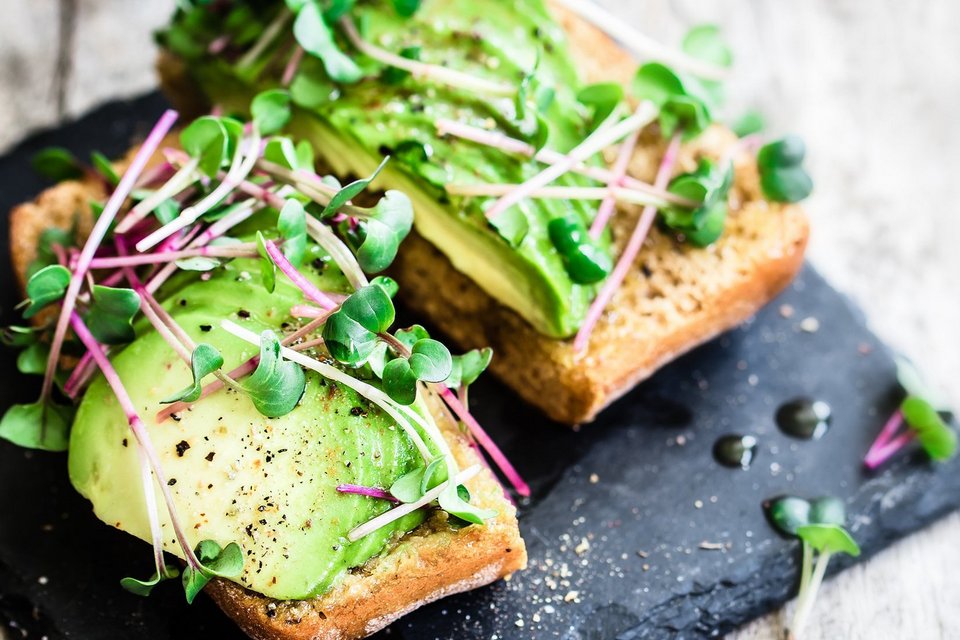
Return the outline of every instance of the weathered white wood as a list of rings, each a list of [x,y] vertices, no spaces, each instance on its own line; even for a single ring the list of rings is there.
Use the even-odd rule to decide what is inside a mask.
[[[960,406],[960,363],[956,330],[960,327],[960,218],[953,191],[960,175],[960,127],[956,110],[960,102],[960,4],[953,0],[803,0],[603,0],[606,5],[662,41],[677,43],[688,25],[708,21],[722,25],[739,57],[736,74],[730,85],[730,116],[737,116],[749,107],[760,107],[775,134],[794,130],[807,138],[817,191],[807,205],[815,227],[809,253],[815,263],[835,284],[855,297],[880,335],[912,356],[932,377],[943,382],[955,404]],[[825,585],[808,638],[960,638],[960,581],[953,576],[960,561],[960,514],[892,547],[862,567],[854,568]],[[153,86],[151,30],[171,12],[174,0],[78,0],[79,26],[67,106],[73,115],[107,99],[139,93]],[[54,122],[56,116],[51,90],[58,14],[54,0],[4,2],[0,36],[0,148],[12,143],[32,128]],[[734,636],[740,640],[777,639],[782,613],[752,624]]]

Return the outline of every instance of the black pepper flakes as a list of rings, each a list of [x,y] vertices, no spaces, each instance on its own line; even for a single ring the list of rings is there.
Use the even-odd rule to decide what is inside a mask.
[[[239,318],[246,319],[250,317],[250,312],[244,309],[241,309],[237,311],[237,315]]]
[[[211,451],[205,456],[205,460],[209,461],[207,462],[211,462],[213,461],[215,456],[215,452]]]
[[[167,485],[170,486],[174,486],[177,482],[178,481],[174,478],[172,478],[168,480]]]
[[[201,324],[203,325],[199,325],[199,329],[203,332],[209,332],[213,329],[212,325],[206,324]]]
[[[190,445],[186,440],[182,440],[175,446],[178,457],[183,457],[186,451],[190,449]]]

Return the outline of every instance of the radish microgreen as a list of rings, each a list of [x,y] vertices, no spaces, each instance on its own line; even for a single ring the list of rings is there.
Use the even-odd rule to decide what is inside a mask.
[[[686,199],[700,203],[698,207],[692,209],[674,206],[663,208],[661,220],[666,227],[684,236],[686,240],[697,246],[706,246],[717,240],[722,233],[727,211],[727,197],[733,182],[733,167],[728,163],[719,166],[706,159],[702,159],[695,171],[679,175],[671,181],[667,190]]]
[[[146,580],[141,580],[130,577],[123,577],[120,582],[121,587],[133,594],[145,597],[150,595],[152,591],[160,582],[178,577],[180,573],[176,567],[169,565],[164,565],[160,571],[155,571],[151,577]]]
[[[49,147],[41,150],[32,157],[31,162],[34,171],[47,178],[57,182],[83,177],[84,171],[83,166],[79,161],[69,150],[59,147]]]
[[[41,269],[31,276],[26,285],[27,302],[25,301],[26,307],[22,314],[25,319],[31,318],[49,305],[63,298],[71,281],[72,274],[67,268],[61,265],[51,265]]]
[[[274,89],[262,92],[254,97],[251,103],[250,110],[254,126],[258,128],[262,135],[272,135],[283,129],[289,121],[291,116],[291,100],[289,92],[285,90]]]
[[[319,3],[315,0],[307,0],[294,9],[296,16],[293,26],[293,34],[298,44],[309,54],[320,59],[329,77],[337,82],[348,83],[355,83],[364,75],[357,64],[338,47],[331,27],[327,22]]]
[[[590,110],[592,118],[592,127],[594,128],[606,120],[623,101],[625,96],[624,88],[620,83],[606,82],[588,85],[579,90],[577,94],[577,100]]]
[[[186,153],[198,160],[198,168],[208,176],[214,177],[229,157],[230,144],[228,131],[225,125],[225,119],[211,116],[203,116],[195,120],[180,133],[180,143]]]
[[[771,201],[791,203],[798,202],[808,197],[813,189],[813,182],[802,166],[806,153],[806,148],[802,139],[795,135],[791,135],[764,145],[757,154],[757,163],[760,174],[761,186],[765,196]]]
[[[305,391],[306,379],[302,368],[294,363],[284,359],[281,355],[281,345],[275,333],[267,329],[260,334],[260,353],[259,362],[254,372],[239,385],[250,398],[257,410],[265,416],[273,418],[284,416],[292,411],[297,406]]]
[[[24,448],[52,451],[66,451],[68,447],[70,426],[73,418],[73,408],[50,400],[42,400],[28,404],[15,404],[8,409],[0,422],[0,437]]]
[[[303,262],[307,249],[307,237],[306,214],[303,205],[296,200],[291,198],[285,203],[278,216],[277,229],[283,240],[282,250],[284,255],[294,267],[299,267]]]
[[[91,293],[92,302],[84,315],[84,321],[95,338],[103,344],[116,345],[130,343],[135,337],[135,332],[132,325],[133,319],[140,308],[141,299],[137,292],[126,288],[113,288],[95,284]]]
[[[571,214],[550,220],[548,227],[549,238],[562,258],[565,269],[573,281],[580,284],[592,284],[602,280],[612,271],[613,263],[609,253],[591,238],[586,227],[578,215]]]
[[[413,404],[417,397],[418,382],[438,383],[444,381],[451,374],[452,360],[450,353],[442,343],[425,337],[416,341],[407,353],[402,353],[384,365],[382,375],[384,389],[392,399],[401,404],[408,405]]]
[[[243,570],[243,554],[238,544],[231,543],[224,547],[211,540],[203,540],[195,548],[194,553],[199,562],[198,566],[188,566],[183,570],[182,579],[187,602],[191,603],[208,582],[215,577],[220,577],[228,579],[238,579]]]
[[[362,269],[368,273],[376,273],[388,268],[395,258],[400,244],[410,232],[413,222],[413,209],[409,198],[399,191],[388,190],[372,210],[366,210],[366,214],[359,218],[359,232],[362,239],[356,249],[356,258]]]
[[[322,334],[328,351],[338,361],[345,364],[356,366],[360,365],[370,356],[378,341],[378,334],[387,331],[395,319],[395,312],[393,303],[383,286],[369,285],[360,289],[351,295],[341,304],[339,309],[329,316],[324,325]]]
[[[333,215],[351,200],[367,189],[371,182],[373,182],[389,161],[389,157],[385,157],[371,175],[367,178],[363,179],[359,179],[341,188],[330,200],[319,215],[322,219]]]
[[[200,398],[202,391],[202,379],[212,374],[224,365],[224,359],[218,350],[209,344],[201,343],[191,353],[191,371],[193,380],[191,384],[175,394],[159,401],[164,404],[168,404],[176,402],[194,402]]]

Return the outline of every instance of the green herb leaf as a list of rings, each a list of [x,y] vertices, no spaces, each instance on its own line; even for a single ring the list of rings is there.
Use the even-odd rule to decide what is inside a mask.
[[[36,331],[33,327],[13,326],[3,327],[0,331],[0,343],[9,347],[25,347],[35,343],[37,340],[37,335]]]
[[[440,456],[429,463],[424,472],[420,487],[421,496],[427,492],[447,479],[446,469],[446,456]]]
[[[956,454],[957,446],[957,434],[941,417],[935,407],[925,400],[917,396],[908,396],[901,404],[901,410],[905,421],[915,434],[922,447],[933,460],[940,461],[947,461]]]
[[[684,52],[695,58],[719,67],[730,68],[733,63],[733,55],[730,48],[723,39],[719,27],[713,24],[705,24],[693,27],[684,37],[681,47]]]
[[[467,522],[475,524],[483,524],[485,520],[496,517],[498,511],[479,508],[469,503],[470,495],[466,488],[462,485],[456,485],[452,483],[439,495],[438,502],[441,508],[448,513]]]
[[[373,285],[381,286],[391,299],[395,297],[399,290],[399,285],[394,279],[388,276],[377,276],[370,281]]]
[[[67,149],[60,147],[48,147],[36,153],[31,160],[31,164],[34,170],[41,175],[57,182],[82,177],[83,173],[82,163]]]
[[[214,177],[228,157],[230,144],[229,136],[224,119],[208,116],[204,116],[195,120],[180,133],[180,143],[184,150],[191,156],[199,160],[198,168],[206,175]]]
[[[168,198],[160,203],[154,210],[153,214],[162,225],[171,222],[179,216],[180,212],[180,205],[174,200]]]
[[[452,367],[452,359],[449,350],[439,341],[427,338],[419,340],[413,346],[409,360],[411,370],[418,379],[425,382],[436,383],[442,382],[449,377]]]
[[[727,197],[733,182],[732,166],[717,167],[709,159],[701,159],[700,163],[695,171],[678,176],[671,181],[668,190],[682,197],[701,203],[697,208],[691,209],[673,205],[663,208],[661,219],[664,225],[676,232],[684,234],[688,241],[698,246],[706,246],[717,240],[723,231],[727,210]]]
[[[771,201],[791,203],[799,202],[809,196],[813,189],[813,182],[802,166],[807,150],[803,141],[799,136],[791,135],[765,145],[758,151],[757,162],[760,175],[761,186],[765,196]]]
[[[266,240],[261,232],[257,230],[257,250],[260,257],[260,271],[262,284],[268,293],[274,293],[276,285],[276,273],[277,269],[275,264],[268,254],[266,247]]]
[[[410,72],[396,67],[387,67],[382,71],[381,78],[384,83],[394,85],[399,84],[408,77],[410,76]],[[420,46],[408,46],[403,48],[399,51],[399,55],[404,58],[417,61],[420,60],[422,49]]]
[[[22,315],[26,319],[31,318],[45,307],[63,298],[71,279],[71,272],[64,266],[58,264],[45,267],[36,272],[28,281],[26,288],[29,304]]]
[[[162,574],[155,572],[148,580],[140,580],[135,578],[129,577],[122,578],[120,582],[122,588],[136,595],[144,597],[149,596],[155,586],[164,580],[176,578],[179,574],[178,570],[175,566],[164,565]]]
[[[638,98],[650,100],[660,108],[659,120],[662,132],[665,137],[671,137],[677,129],[682,130],[684,139],[689,140],[700,134],[710,123],[713,98],[703,84],[695,78],[681,75],[665,65],[658,63],[648,63],[641,66],[634,79],[633,86],[634,93]]]
[[[132,323],[134,317],[139,310],[141,301],[139,295],[131,289],[121,288],[113,288],[100,285],[95,285],[92,292],[92,303],[84,316],[84,321],[90,331],[99,342],[110,345],[116,345],[130,343],[135,337],[135,333]]]
[[[34,342],[21,351],[18,355],[17,362],[17,367],[19,372],[26,375],[41,375],[45,373],[49,352],[49,345],[42,342]]]
[[[494,351],[488,347],[481,349],[475,349],[458,356],[453,356],[451,374],[444,382],[446,386],[452,389],[468,386],[477,380],[482,373],[490,364]]]
[[[762,113],[756,110],[750,110],[742,115],[735,123],[731,125],[731,128],[738,137],[743,138],[747,136],[759,133],[766,128],[766,122]]]
[[[228,579],[237,579],[243,571],[243,554],[238,544],[232,543],[221,549],[220,545],[210,540],[204,540],[198,544],[195,550],[196,555],[201,564],[201,568],[197,569],[189,566],[185,569],[182,576],[187,602],[191,604],[199,593],[213,577],[222,577]]]
[[[767,508],[767,513],[775,529],[786,536],[796,536],[798,527],[810,524],[810,516],[811,506],[808,500],[793,496],[785,496],[772,500]]]
[[[324,324],[322,335],[329,352],[337,360],[345,364],[359,365],[371,354],[378,341],[377,334],[386,331],[395,320],[395,312],[393,303],[385,289],[378,285],[371,284],[360,289],[346,299],[338,310],[331,315]]]
[[[386,362],[382,370],[382,376],[383,390],[396,402],[403,405],[411,405],[416,401],[418,390],[418,377],[413,371],[408,360],[401,357]]]
[[[816,550],[822,553],[844,553],[856,557],[860,555],[860,548],[850,535],[843,527],[833,524],[809,524],[798,527],[797,536]]]
[[[299,267],[303,262],[306,253],[307,241],[306,212],[302,204],[298,200],[290,199],[285,202],[278,219],[277,228],[284,241],[282,251],[285,256],[295,267]]]
[[[321,60],[327,73],[332,80],[343,83],[355,83],[363,76],[362,72],[355,62],[341,51],[334,40],[333,33],[326,21],[319,6],[316,2],[308,2],[302,6],[298,13],[293,26],[294,37],[304,50]]]
[[[398,500],[404,503],[412,503],[422,498],[425,493],[422,488],[426,467],[419,467],[396,480],[390,488],[389,493]]]
[[[36,258],[29,264],[26,274],[27,279],[31,278],[40,270],[48,266],[58,264],[58,258],[53,246],[58,246],[64,249],[71,247],[75,244],[74,230],[66,230],[56,227],[50,227],[41,232],[36,249]]]
[[[408,197],[399,191],[388,190],[368,217],[361,221],[363,240],[356,251],[357,260],[362,269],[368,273],[376,273],[385,269],[391,264],[396,256],[400,244],[411,231],[413,220],[413,207]]]
[[[281,359],[281,344],[273,331],[266,330],[261,333],[259,363],[253,374],[240,384],[260,413],[271,418],[280,417],[289,413],[296,407],[305,392],[306,380],[305,375],[301,367],[295,363]]]
[[[581,219],[574,214],[552,219],[548,225],[549,237],[562,258],[565,268],[573,281],[580,284],[591,284],[603,280],[613,269],[613,261],[609,253],[593,241]]]
[[[296,148],[296,155],[298,168],[302,170],[313,171],[316,163],[314,149],[308,140],[304,139],[297,143]]]
[[[200,343],[196,347],[191,355],[191,369],[193,377],[192,384],[173,395],[160,401],[161,403],[166,404],[177,402],[194,402],[200,398],[202,391],[202,379],[220,369],[224,363],[223,357],[216,348],[208,344]]]
[[[274,137],[269,140],[265,146],[264,151],[263,158],[268,161],[292,170],[297,170],[301,168],[300,159],[297,155],[297,150],[293,143],[289,138],[283,137]]]
[[[322,218],[330,217],[339,211],[339,209],[367,188],[371,182],[373,182],[385,166],[389,160],[389,157],[385,157],[372,175],[365,179],[360,179],[353,182],[340,189],[332,198],[321,214]]]
[[[40,401],[30,404],[17,404],[10,407],[0,421],[0,437],[22,447],[51,451],[66,451],[68,447],[70,426],[73,415],[72,407],[60,405],[50,401],[45,403]]]
[[[592,129],[607,119],[620,104],[624,100],[625,94],[623,87],[620,83],[599,83],[586,86],[577,93],[577,100],[592,111]]]
[[[291,116],[291,98],[288,91],[280,89],[272,89],[257,94],[252,101],[250,109],[254,125],[262,135],[272,135],[283,129],[289,121]]]
[[[398,14],[403,17],[410,17],[415,14],[422,4],[422,0],[392,0],[393,7]]]
[[[90,156],[92,166],[110,185],[115,186],[119,183],[120,177],[114,169],[112,163],[108,157],[98,151],[93,151]]]

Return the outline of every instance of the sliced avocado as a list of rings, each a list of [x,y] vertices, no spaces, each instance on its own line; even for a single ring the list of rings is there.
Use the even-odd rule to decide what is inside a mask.
[[[289,89],[298,110],[289,128],[296,135],[312,141],[318,153],[340,174],[369,175],[383,155],[392,155],[392,161],[375,186],[404,190],[415,203],[415,228],[490,295],[519,313],[541,333],[560,339],[574,334],[582,322],[597,287],[573,283],[546,229],[551,219],[574,214],[588,225],[595,212],[595,202],[528,199],[518,207],[529,229],[516,247],[512,246],[488,221],[483,211],[492,199],[449,196],[443,187],[451,183],[523,183],[543,168],[529,159],[437,133],[436,120],[445,118],[500,131],[516,138],[532,138],[537,123],[531,109],[518,120],[513,98],[453,88],[409,75],[388,74],[374,61],[355,55],[369,75],[356,84],[333,84],[327,79],[321,61],[308,55]],[[540,99],[552,91],[553,98],[540,112],[549,125],[548,147],[565,153],[587,135],[583,111],[575,97],[580,84],[560,28],[550,16],[542,0],[479,3],[462,0],[425,0],[412,18],[400,17],[388,0],[377,0],[357,5],[351,13],[365,39],[394,51],[419,46],[420,59],[514,87],[535,68],[528,94]],[[231,110],[243,111],[255,92],[277,86],[280,74],[268,61],[279,51],[273,50],[251,69],[239,69],[225,59],[201,55],[191,60],[188,68],[212,102]],[[187,15],[182,13],[166,35],[165,44],[186,57],[193,55],[176,44],[172,34],[203,40],[216,26],[190,32]],[[556,181],[558,185],[588,184],[580,177],[568,175]],[[261,6],[251,3],[266,24],[271,16]],[[610,251],[609,236],[601,240],[602,249]]]
[[[247,396],[226,389],[202,400],[173,420],[155,422],[160,400],[190,383],[189,370],[155,331],[141,323],[138,338],[111,359],[146,424],[191,545],[208,538],[224,545],[236,541],[244,551],[245,565],[239,584],[275,599],[305,599],[326,591],[346,570],[381,552],[394,535],[414,529],[424,517],[420,510],[351,544],[345,537],[348,531],[390,508],[387,501],[336,492],[337,485],[348,483],[387,488],[400,476],[422,465],[422,458],[406,436],[389,417],[350,390],[308,371],[306,392],[299,406],[283,418],[269,419],[258,413]],[[69,453],[69,476],[75,488],[92,502],[97,517],[148,542],[150,535],[134,442],[123,413],[104,379],[94,381],[82,399],[72,431]],[[236,260],[215,271],[207,282],[185,273],[162,290],[164,305],[195,341],[210,343],[223,353],[227,371],[256,354],[256,348],[222,331],[220,321],[227,317],[254,331],[277,329],[289,319],[289,308],[303,300],[298,289],[281,277],[272,296],[262,288],[256,260]],[[331,264],[309,276],[326,290],[347,291],[344,277]],[[165,549],[180,555],[158,490]]]

